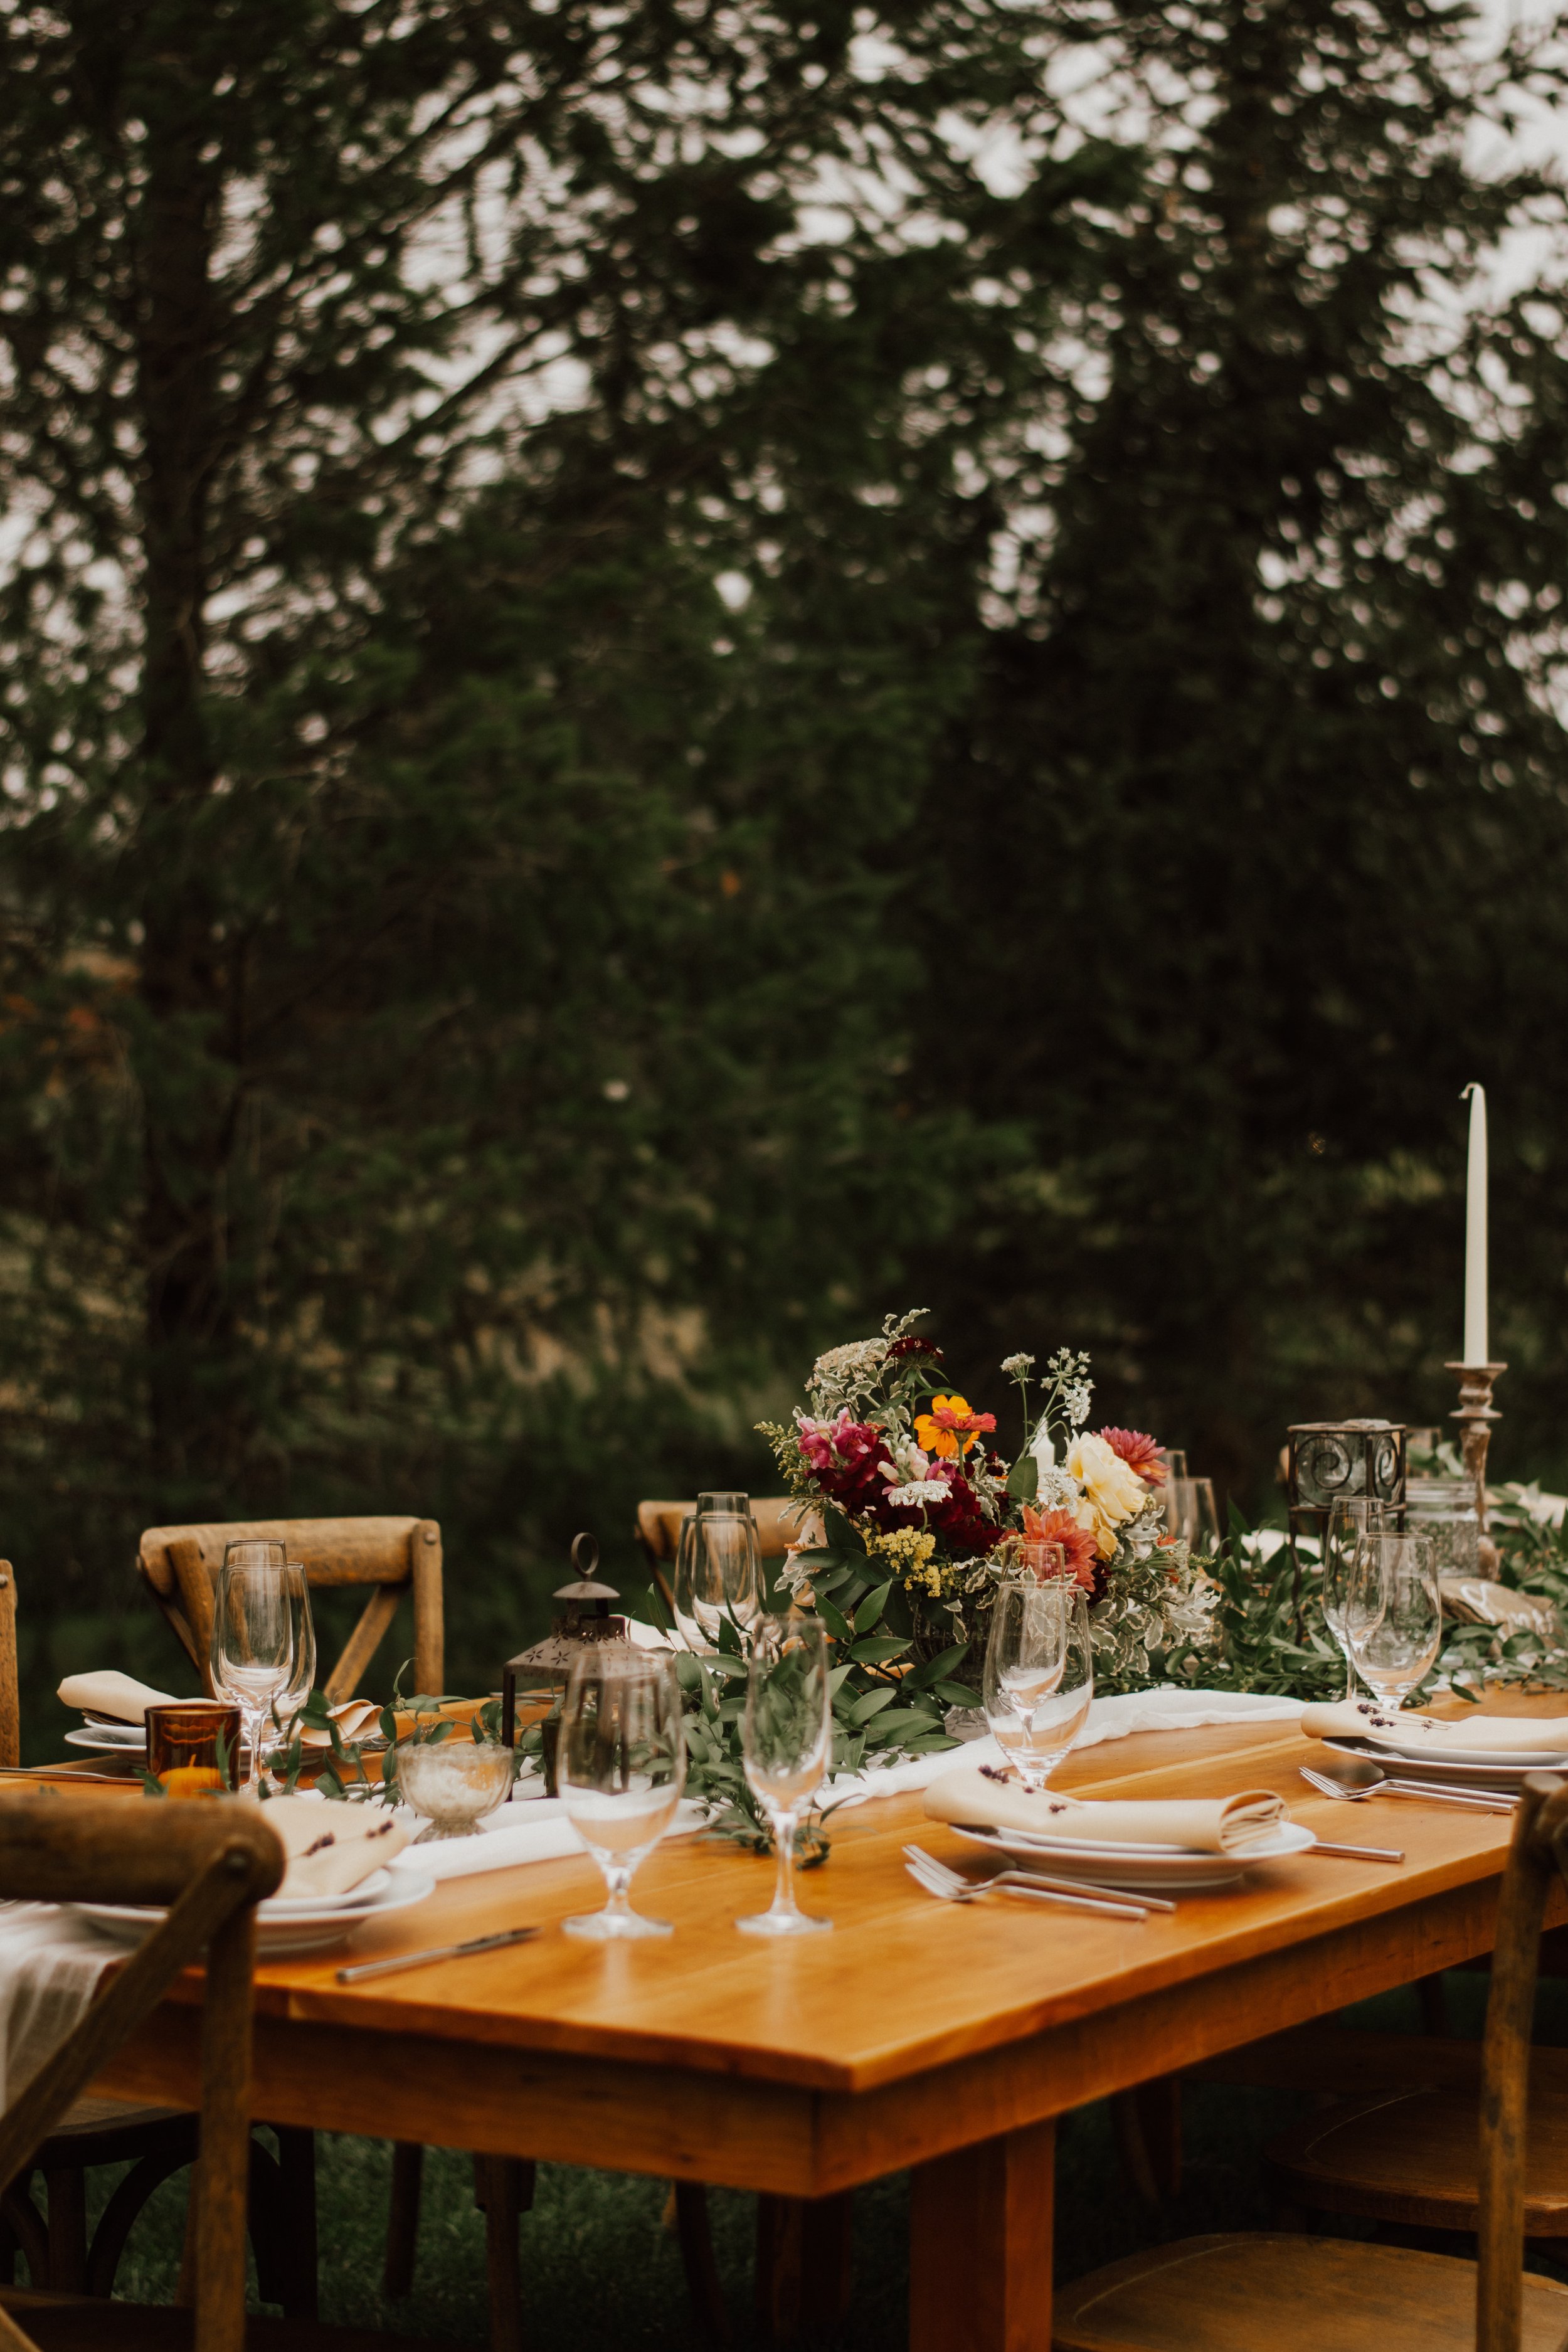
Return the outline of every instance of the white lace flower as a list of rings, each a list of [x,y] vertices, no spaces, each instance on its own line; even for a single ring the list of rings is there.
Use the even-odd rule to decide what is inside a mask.
[[[919,1481],[889,1488],[885,1499],[895,1507],[922,1507],[945,1502],[949,1497],[949,1487],[942,1480],[931,1479]]]

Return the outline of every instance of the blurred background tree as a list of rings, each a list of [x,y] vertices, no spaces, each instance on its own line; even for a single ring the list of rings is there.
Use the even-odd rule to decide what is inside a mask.
[[[1505,232],[1558,226],[1555,193],[1474,142],[1549,66],[1482,61],[1458,15],[1415,5],[1010,10],[986,0],[846,8],[235,5],[77,0],[4,14],[5,489],[4,1171],[4,1542],[20,1566],[37,1685],[89,1654],[167,1668],[127,1573],[142,1524],[263,1510],[420,1509],[446,1526],[458,1688],[537,1626],[575,1526],[597,1524],[622,1574],[636,1496],[769,1476],[750,1424],[787,1405],[815,1349],[921,1302],[976,1389],[1008,1347],[1093,1346],[1106,1409],[1186,1442],[1247,1500],[1262,1498],[1283,1423],[1326,1408],[1437,1412],[1458,1313],[1463,1080],[1493,1087],[1506,1460],[1550,1468],[1565,1222],[1552,1059],[1563,983],[1562,734],[1551,698],[1563,564],[1561,315],[1484,279]]]

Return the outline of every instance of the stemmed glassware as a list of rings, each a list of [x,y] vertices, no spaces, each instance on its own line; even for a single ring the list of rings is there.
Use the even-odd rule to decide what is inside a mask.
[[[673,1822],[685,1780],[687,1753],[679,1687],[672,1654],[641,1651],[629,1643],[608,1642],[591,1645],[574,1663],[567,1686],[557,1738],[556,1781],[566,1814],[604,1873],[609,1896],[604,1910],[565,1919],[566,1934],[592,1939],[625,1939],[668,1935],[670,1925],[632,1911],[628,1893],[634,1874]]]
[[[999,1747],[1029,1789],[1043,1790],[1083,1727],[1093,1695],[1092,1649],[1084,1591],[1063,1575],[1043,1583],[1032,1574],[1010,1578],[996,1588],[984,1670],[983,1695],[987,1721]]]
[[[248,1538],[228,1543],[216,1585],[210,1651],[211,1675],[215,1690],[240,1707],[247,1750],[245,1790],[253,1791],[259,1782],[263,1725],[293,1678],[296,1612],[291,1604],[284,1545],[272,1539]]]
[[[1321,1536],[1321,1602],[1324,1621],[1344,1654],[1347,1673],[1345,1698],[1355,1699],[1357,1688],[1355,1667],[1346,1618],[1358,1548],[1364,1536],[1382,1532],[1385,1525],[1385,1507],[1382,1499],[1361,1496],[1338,1498],[1329,1505]]]
[[[773,1832],[776,1857],[775,1894],[768,1911],[738,1918],[737,1927],[752,1935],[778,1937],[825,1932],[833,1922],[800,1911],[793,1885],[796,1827],[829,1766],[832,1745],[831,1680],[826,1625],[815,1616],[758,1617],[752,1627],[742,1743],[743,1765],[747,1783],[766,1811]]]
[[[1354,1666],[1383,1705],[1395,1711],[1424,1678],[1436,1659],[1441,1643],[1441,1599],[1430,1538],[1385,1529],[1363,1535],[1356,1545],[1345,1614],[1346,1633]]]
[[[746,1494],[714,1492],[699,1496],[697,1511],[683,1520],[675,1571],[674,1598],[678,1628],[689,1650],[710,1654],[717,1645],[721,1625],[728,1622],[743,1640],[762,1608],[762,1576],[757,1531]]]
[[[291,1626],[293,1663],[289,1682],[275,1697],[268,1711],[268,1724],[276,1737],[274,1748],[288,1747],[301,1711],[316,1684],[317,1648],[307,1573],[301,1563],[287,1562],[284,1574]],[[271,1759],[275,1769],[278,1756]]]

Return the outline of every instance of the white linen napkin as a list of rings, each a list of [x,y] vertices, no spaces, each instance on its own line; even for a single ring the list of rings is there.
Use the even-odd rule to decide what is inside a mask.
[[[1310,1738],[1360,1737],[1381,1746],[1463,1755],[1490,1750],[1504,1754],[1568,1753],[1568,1717],[1505,1717],[1471,1714],[1454,1721],[1383,1706],[1370,1699],[1307,1706],[1300,1710],[1300,1728]]]
[[[262,1808],[262,1820],[281,1838],[288,1864],[276,1899],[344,1895],[402,1852],[411,1840],[408,1823],[390,1810],[363,1804],[329,1803],[310,1796],[293,1794],[268,1800]]]
[[[58,1685],[58,1696],[65,1706],[121,1722],[142,1724],[148,1706],[176,1703],[171,1695],[151,1687],[118,1671],[105,1670],[67,1675]]]
[[[104,1970],[121,1955],[102,1937],[58,1906],[42,1903],[0,1902],[0,2110],[16,2097],[79,2021],[92,2000]]]
[[[949,1772],[926,1790],[925,1811],[933,1819],[971,1826],[997,1826],[1068,1839],[1120,1843],[1165,1845],[1194,1853],[1229,1853],[1255,1842],[1289,1817],[1282,1799],[1269,1790],[1249,1790],[1225,1798],[1120,1801],[1076,1801],[1050,1788],[1031,1791],[1020,1781],[966,1766]]]
[[[1086,1724],[1074,1745],[1074,1751],[1146,1731],[1184,1729],[1215,1724],[1293,1720],[1300,1715],[1300,1701],[1245,1694],[1206,1691],[1175,1686],[1092,1700]],[[867,1766],[858,1773],[836,1775],[824,1792],[824,1804],[857,1803],[877,1797],[925,1788],[959,1764],[997,1766],[1005,1759],[990,1737],[963,1746],[921,1756],[895,1766]]]

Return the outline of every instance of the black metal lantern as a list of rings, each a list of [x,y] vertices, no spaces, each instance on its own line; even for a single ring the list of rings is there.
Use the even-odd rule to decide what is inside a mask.
[[[553,1691],[563,1691],[574,1663],[584,1649],[596,1643],[626,1638],[628,1621],[624,1615],[611,1612],[610,1604],[620,1598],[616,1589],[594,1580],[599,1556],[597,1541],[586,1531],[574,1538],[571,1558],[578,1578],[557,1591],[553,1598],[564,1607],[552,1618],[550,1636],[506,1662],[503,1671],[500,1739],[504,1745],[515,1745],[518,1678]]]

